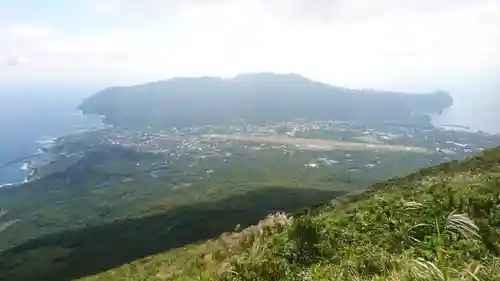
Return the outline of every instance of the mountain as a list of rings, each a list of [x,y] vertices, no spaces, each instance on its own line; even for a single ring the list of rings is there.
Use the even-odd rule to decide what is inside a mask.
[[[107,123],[128,127],[157,126],[161,127],[226,123],[231,121],[243,119],[248,122],[259,123],[288,120],[296,118],[340,120],[350,120],[364,122],[392,122],[418,124],[430,127],[429,114],[439,114],[454,103],[451,97],[447,92],[438,92],[427,94],[407,94],[394,92],[370,90],[354,90],[337,87],[310,80],[302,76],[293,74],[252,73],[239,75],[229,79],[213,77],[187,78],[178,78],[128,87],[115,87],[103,90],[83,101],[79,108],[85,113],[103,115]]]
[[[27,185],[1,192],[0,203],[4,214],[0,218],[0,229],[10,227],[0,238],[13,241],[20,235],[28,236],[38,229],[44,233],[30,238],[0,252],[0,281],[50,280],[54,281],[75,280],[339,280],[500,280],[500,148],[484,151],[482,155],[460,162],[454,161],[374,185],[370,188],[349,186],[345,191],[337,189],[340,181],[322,181],[327,188],[303,188],[285,183],[305,175],[294,175],[291,167],[278,168],[270,161],[279,154],[253,159],[246,157],[230,165],[220,178],[185,186],[180,182],[157,181],[143,175],[156,166],[151,155],[142,156],[124,151],[95,152],[69,171],[70,178],[57,174]],[[82,169],[91,171],[85,182],[71,180],[73,172],[77,177]],[[168,178],[185,173],[185,166],[174,167]],[[231,181],[249,173],[252,180],[246,183]],[[269,177],[267,186],[254,182],[264,175]],[[271,215],[261,221],[271,210],[288,212]],[[124,182],[120,176],[133,177],[134,182]],[[131,164],[141,160],[138,171]],[[249,164],[243,165],[249,161],[256,161],[262,165]],[[66,198],[73,202],[53,202]],[[282,185],[271,184],[280,178]],[[113,188],[113,181],[122,183]],[[102,187],[103,180],[110,184]]]
[[[115,280],[219,280],[381,280],[500,280],[500,148],[485,152],[482,156],[469,159],[460,163],[454,162],[422,170],[409,176],[374,185],[366,192],[348,195],[299,213],[291,214],[278,213],[267,217],[255,225],[239,231],[224,233],[219,238],[148,257],[82,280],[88,281]]]

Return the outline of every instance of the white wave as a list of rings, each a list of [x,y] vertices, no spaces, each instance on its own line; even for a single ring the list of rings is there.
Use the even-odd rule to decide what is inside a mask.
[[[8,183],[4,184],[0,184],[0,188],[13,187],[21,184],[23,183]]]
[[[38,143],[42,145],[43,146],[49,146],[53,144],[54,144],[57,139],[56,137],[48,137],[44,138],[40,140],[36,141]]]
[[[30,164],[29,162],[25,162],[21,165],[20,169],[25,171],[29,170],[29,166]]]

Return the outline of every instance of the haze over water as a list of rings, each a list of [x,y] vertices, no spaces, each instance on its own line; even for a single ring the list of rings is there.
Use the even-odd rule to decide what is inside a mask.
[[[454,83],[449,90],[454,99],[454,103],[452,107],[442,113],[443,114],[434,120],[435,125],[461,125],[470,127],[476,130],[480,130],[491,133],[500,133],[500,80],[496,80],[494,76],[474,79],[463,79]]]
[[[84,96],[90,94],[85,88],[51,87],[41,88],[0,89],[0,165],[28,155],[36,153],[41,146],[41,141],[56,137],[95,125],[95,118],[82,116],[76,111],[76,107]],[[21,169],[23,161],[0,169],[0,186],[4,184],[22,182],[25,178],[26,172]]]
[[[469,127],[474,130],[479,130],[491,133],[500,133],[500,113],[494,104],[495,100],[496,99],[488,97],[480,103],[466,102],[457,102],[454,106],[447,110],[440,116],[434,119],[434,123],[436,126],[445,125],[460,125]]]

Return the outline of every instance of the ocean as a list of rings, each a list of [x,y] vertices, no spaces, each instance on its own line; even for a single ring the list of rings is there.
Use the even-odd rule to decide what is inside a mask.
[[[100,119],[92,116],[85,116],[75,109],[84,97],[90,95],[96,91],[90,88],[56,87],[47,87],[42,90],[35,88],[25,88],[0,88],[0,165],[36,153],[44,145],[49,144],[54,138],[83,129],[94,127],[100,125]],[[26,176],[26,166],[22,161],[0,169],[0,186],[7,184],[23,182]]]
[[[444,111],[440,116],[436,116],[433,121],[435,126],[444,125],[456,125],[467,126],[474,130],[479,130],[490,133],[496,134],[500,134],[500,80],[495,84],[485,88],[480,85],[466,89],[457,89],[451,92],[454,98],[454,103],[452,107]]]
[[[447,110],[440,116],[436,116],[433,121],[434,126],[456,125],[465,126],[471,128],[472,131],[481,131],[496,134],[500,134],[500,102],[497,106],[493,106],[493,104],[486,104],[482,106],[472,104],[466,105],[462,105],[458,104]]]

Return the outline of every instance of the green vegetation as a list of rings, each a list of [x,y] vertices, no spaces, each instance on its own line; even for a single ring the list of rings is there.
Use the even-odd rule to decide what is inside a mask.
[[[438,160],[437,155],[425,155],[411,153],[373,152],[352,152],[349,158],[353,161],[343,160],[339,163],[331,166],[320,165],[316,168],[305,168],[304,165],[321,157],[341,160],[345,158],[345,152],[339,151],[327,152],[297,151],[292,154],[284,154],[281,149],[264,148],[258,151],[250,151],[237,148],[227,150],[232,154],[230,158],[218,157],[209,157],[200,159],[192,155],[185,155],[176,161],[170,162],[161,155],[146,153],[140,153],[118,147],[96,146],[93,150],[87,151],[82,159],[75,165],[63,172],[59,172],[45,178],[14,188],[0,190],[0,206],[9,212],[0,218],[0,223],[16,221],[14,225],[9,225],[8,231],[3,231],[0,236],[0,251],[22,244],[28,240],[70,229],[80,229],[120,220],[132,219],[162,213],[181,206],[190,206],[207,201],[216,201],[228,197],[269,188],[281,188],[278,190],[308,189],[315,191],[331,192],[333,196],[355,189],[366,187],[377,182],[396,176],[406,174],[425,165],[427,161]],[[365,164],[379,158],[379,167],[370,169],[365,168]],[[325,199],[318,195],[316,201],[304,200],[299,207],[320,202]],[[272,209],[266,209],[264,213],[277,210],[285,210],[279,205]],[[261,218],[261,212],[257,213],[256,219]],[[283,202],[281,206],[286,206],[287,202]]]
[[[495,149],[461,163],[453,162],[420,171],[407,177],[394,179],[374,186],[367,192],[348,195],[331,202],[291,216],[280,214],[269,216],[255,225],[238,232],[226,233],[216,239],[144,258],[84,279],[88,281],[107,280],[297,280],[489,280],[500,280],[500,149]]]
[[[51,280],[56,281],[81,279],[88,280],[308,280],[437,280],[433,276],[448,280],[495,280],[499,277],[500,227],[500,149],[488,151],[481,157],[474,158],[462,163],[454,162],[427,169],[404,178],[397,178],[374,186],[366,192],[362,192],[369,185],[416,169],[432,155],[409,153],[354,152],[348,157],[354,161],[306,169],[303,164],[320,157],[335,159],[346,157],[344,152],[297,151],[290,155],[269,147],[249,153],[237,148],[230,149],[232,158],[199,159],[197,165],[189,155],[159,170],[157,163],[165,160],[157,155],[103,146],[87,153],[78,164],[65,171],[17,188],[0,190],[0,205],[5,212],[0,218],[0,224],[17,220],[0,234],[0,280],[11,281]],[[363,165],[375,158],[380,160],[380,167],[365,170]],[[292,215],[277,214],[258,222],[268,214],[285,211]]]
[[[400,124],[411,124],[432,128],[428,114],[438,114],[453,103],[451,96],[445,92],[417,95],[409,95],[401,93],[370,90],[353,90],[336,87],[313,81],[299,75],[289,74],[256,73],[252,74],[243,74],[230,79],[211,77],[189,78],[178,78],[129,87],[117,87],[106,89],[85,100],[80,107],[86,113],[104,115],[106,122],[119,126],[144,128],[148,126],[160,127],[211,124],[224,124],[229,121],[242,120],[252,123],[262,123],[289,120],[296,118],[304,118],[320,120],[355,120],[367,123],[396,122]]]

